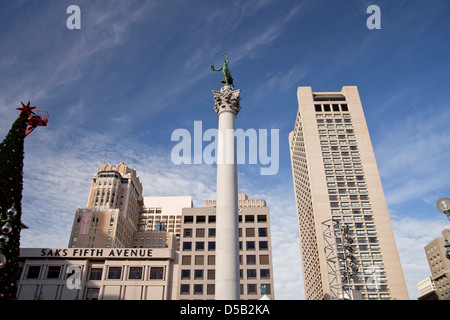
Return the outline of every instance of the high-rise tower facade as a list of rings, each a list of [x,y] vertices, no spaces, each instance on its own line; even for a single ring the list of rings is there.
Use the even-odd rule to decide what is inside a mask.
[[[342,92],[312,92],[311,87],[299,87],[297,91],[299,106],[294,129],[289,136],[290,150],[298,220],[305,292],[306,299],[338,299],[347,297],[337,295],[332,291],[335,285],[350,291],[357,292],[362,299],[376,300],[381,299],[409,299],[393,233],[374,153],[357,87],[343,87]],[[346,227],[346,236],[351,237],[351,243],[344,243],[340,227]],[[325,238],[325,228],[327,224],[331,226],[332,242]],[[343,260],[345,250],[349,250],[352,261]],[[330,256],[330,250],[334,250],[336,255]],[[350,271],[353,277],[346,277]]]
[[[143,203],[142,185],[134,169],[127,167],[123,162],[116,166],[106,164],[99,168],[97,172],[93,177],[87,207],[82,209],[77,209],[69,242],[69,247],[87,248],[112,247],[132,247],[135,233],[136,234],[138,221]]]

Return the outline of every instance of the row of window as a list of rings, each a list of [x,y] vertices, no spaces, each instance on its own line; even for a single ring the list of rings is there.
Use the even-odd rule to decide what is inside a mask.
[[[211,295],[215,294],[215,284],[180,284],[180,295],[191,295],[189,294],[198,295],[204,295],[202,294]],[[240,293],[241,295],[245,294],[250,295],[258,295],[258,288],[264,286],[266,294],[271,294],[271,288],[270,284],[264,284],[260,285],[256,284],[248,284],[245,286],[246,292],[244,293],[244,284],[240,284]],[[192,292],[190,291],[192,287]]]
[[[210,215],[206,216],[202,215],[192,216],[188,215],[184,216],[184,223],[187,224],[194,223],[194,219],[196,223],[206,223],[206,220],[208,220],[208,223],[215,223],[216,221],[216,215]],[[238,220],[239,218],[239,222],[241,222],[245,221],[246,223],[255,222],[262,223],[266,223],[267,221],[267,216],[265,215],[257,215],[255,218],[255,215],[244,215],[246,216],[239,215]]]
[[[198,228],[194,229],[190,228],[184,228],[183,233],[184,238],[192,238],[195,230],[195,237],[198,238],[204,238],[205,236],[206,229],[204,228]],[[256,231],[257,229],[258,237],[267,237],[268,235],[267,228],[265,227],[261,227],[263,228],[245,228],[245,236],[248,237],[255,237],[256,235]],[[215,237],[216,235],[216,229],[214,228],[208,228],[208,237]],[[239,237],[242,237],[243,233],[242,232],[242,228],[239,228]]]
[[[205,274],[205,270],[201,269],[197,269],[193,270],[189,269],[181,269],[181,280],[215,280],[215,269],[206,270],[206,276]],[[240,279],[244,279],[244,274],[246,275],[246,279],[257,279],[258,269],[248,269],[244,272],[241,268],[240,273]],[[259,269],[259,279],[270,279],[270,269]]]
[[[246,261],[245,265],[257,265],[257,261],[259,261],[259,265],[270,265],[269,259],[269,255],[245,255],[245,259]],[[197,255],[193,256],[189,255],[183,255],[181,259],[181,265],[204,265],[205,263],[205,255]],[[215,265],[215,255],[207,255],[207,265]],[[243,255],[239,255],[239,259],[240,265],[243,265]]]
[[[106,279],[111,280],[121,280],[123,273],[123,268],[110,266],[107,270]],[[144,267],[129,267],[127,279],[130,280],[142,280],[143,278]],[[62,266],[55,265],[48,267],[47,272],[45,279],[60,279],[62,272]],[[164,267],[150,267],[149,276],[147,277],[151,280],[164,280]],[[39,279],[41,271],[41,266],[29,266],[25,279]],[[104,268],[99,268],[91,267],[88,280],[102,280]],[[65,280],[74,273],[69,273],[65,274]]]
[[[192,242],[188,241],[183,241],[182,251],[192,251],[193,249],[193,243],[195,246],[195,251],[204,251],[205,249],[205,242],[201,241]],[[256,241],[247,241],[246,240],[245,245],[246,250],[256,250]],[[258,241],[258,249],[261,250],[268,250],[268,241]],[[215,251],[215,241],[211,241],[207,242],[207,250],[210,251]],[[239,250],[243,250],[243,242],[239,240]]]
[[[330,111],[338,112],[342,112],[340,111],[347,112],[348,110],[348,105],[346,104],[316,104],[314,105],[316,113],[317,112],[323,112],[321,111],[327,112],[332,112]]]

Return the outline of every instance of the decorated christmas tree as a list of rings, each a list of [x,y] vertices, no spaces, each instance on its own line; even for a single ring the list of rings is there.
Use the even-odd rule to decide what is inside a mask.
[[[2,217],[0,240],[0,260],[0,300],[14,300],[16,297],[17,284],[19,268],[18,267],[18,262],[20,242],[21,218],[21,206],[23,182],[24,138],[25,140],[28,119],[33,112],[34,107],[30,107],[30,102],[26,105],[22,104],[22,108],[17,109],[22,111],[19,116],[12,126],[6,137],[0,145],[0,210]]]

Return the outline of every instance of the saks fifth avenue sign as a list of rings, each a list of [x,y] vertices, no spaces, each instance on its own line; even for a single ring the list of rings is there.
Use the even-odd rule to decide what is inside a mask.
[[[105,258],[109,259],[116,258],[127,259],[125,258],[138,259],[161,258],[172,258],[174,250],[161,248],[162,249],[134,248],[38,248],[28,249],[26,248],[21,250],[20,256],[26,258]]]

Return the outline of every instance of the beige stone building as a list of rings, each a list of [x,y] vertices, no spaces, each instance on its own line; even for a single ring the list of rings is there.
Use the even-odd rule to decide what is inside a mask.
[[[446,256],[445,239],[450,239],[450,229],[446,229],[442,231],[443,237],[435,239],[426,246],[425,245],[425,250],[431,273],[432,273],[431,280],[433,282],[436,294],[439,300],[450,300],[450,260]]]
[[[128,168],[123,162],[115,166],[108,164],[103,165],[93,177],[88,200],[86,208],[76,210],[68,247],[73,248],[98,248],[121,247],[132,247],[135,233],[137,232],[137,225],[143,203],[142,185],[134,169]]]
[[[86,208],[77,209],[75,215],[68,247],[73,248],[115,248],[119,247],[162,248],[172,248],[177,250],[180,234],[182,208],[193,206],[192,197],[188,196],[172,197],[142,197],[143,188],[135,169],[127,167],[124,162],[116,166],[108,164],[101,166],[93,177],[88,200]]]
[[[26,248],[20,250],[21,272],[18,285],[18,300],[25,300],[171,300],[175,299],[178,290],[177,279],[174,275],[178,274],[175,251],[170,249],[106,248]]]
[[[340,293],[335,293],[334,289],[339,288],[358,293],[361,298],[370,300],[389,299],[408,299],[408,294],[377,166],[357,87],[343,87],[341,92],[313,92],[311,87],[299,87],[297,92],[299,105],[294,128],[289,137],[294,186],[300,239],[305,295],[307,300],[322,299],[338,299],[345,296]],[[357,259],[352,262],[353,271],[352,279],[343,281],[344,270],[348,270],[349,262],[342,259],[344,248],[339,231],[335,229],[335,225],[348,227],[348,235],[354,242],[344,249],[353,251],[352,256]],[[327,247],[324,230],[326,223],[332,223],[332,246]],[[330,251],[336,251],[333,257]]]
[[[144,205],[141,210],[134,242],[134,247],[169,247],[178,250],[178,244],[180,240],[182,215],[182,208],[193,208],[193,201],[191,196],[168,196],[166,197],[144,197]]]
[[[179,300],[214,299],[215,295],[215,248],[216,226],[215,200],[208,200],[203,202],[203,207],[183,209],[182,234],[179,255]],[[240,300],[249,300],[260,299],[263,295],[260,287],[264,287],[267,297],[274,300],[274,291],[271,246],[269,210],[264,200],[250,200],[248,194],[238,194],[239,218],[239,250],[240,272]]]

